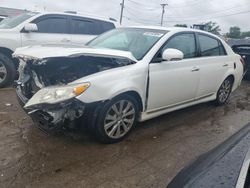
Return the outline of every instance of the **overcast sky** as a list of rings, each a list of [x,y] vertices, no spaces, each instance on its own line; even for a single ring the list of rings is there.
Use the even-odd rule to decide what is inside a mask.
[[[139,25],[143,24],[152,25],[159,25],[161,17],[161,3],[168,3],[164,18],[164,26],[172,26],[176,24],[186,24],[191,25],[195,23],[200,23],[212,20],[218,23],[222,29],[222,34],[228,31],[230,26],[239,26],[244,31],[250,30],[249,17],[250,19],[250,0],[153,0],[125,0],[125,5],[123,21],[123,25]],[[119,20],[120,10],[120,4],[121,0],[51,0],[0,0],[0,6],[5,7],[35,10],[40,11],[44,9],[48,11],[64,11],[69,10],[98,15],[106,17],[112,17]]]

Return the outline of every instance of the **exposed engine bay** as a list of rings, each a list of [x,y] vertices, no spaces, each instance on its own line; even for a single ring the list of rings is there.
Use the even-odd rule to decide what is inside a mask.
[[[83,56],[77,57],[64,57],[50,58],[40,61],[34,61],[28,62],[28,67],[30,70],[35,72],[39,80],[43,86],[57,85],[66,84],[78,79],[92,74],[110,69],[127,65],[134,63],[129,60],[124,58],[103,57]]]
[[[56,85],[65,85],[76,80],[89,75],[110,69],[128,65],[136,63],[131,60],[126,58],[120,57],[112,57],[90,56],[79,56],[75,57],[52,57],[45,59],[39,60],[35,59],[31,59],[24,61],[20,63],[19,72],[19,78],[18,83],[21,83],[23,87],[22,90],[24,95],[29,98],[40,89],[44,87]]]

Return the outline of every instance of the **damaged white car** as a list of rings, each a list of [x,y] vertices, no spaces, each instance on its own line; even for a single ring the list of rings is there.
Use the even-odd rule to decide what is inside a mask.
[[[115,29],[104,34],[91,41],[85,48],[70,46],[34,46],[19,49],[12,55],[20,60],[19,79],[16,84],[16,89],[18,97],[25,110],[42,130],[49,131],[65,126],[80,120],[79,123],[90,128],[99,140],[105,143],[113,143],[121,140],[128,135],[137,121],[144,121],[162,114],[196,104],[213,100],[219,105],[224,104],[232,91],[240,85],[243,74],[243,61],[240,56],[235,54],[227,44],[218,37],[202,31],[179,28],[145,27],[131,27]]]

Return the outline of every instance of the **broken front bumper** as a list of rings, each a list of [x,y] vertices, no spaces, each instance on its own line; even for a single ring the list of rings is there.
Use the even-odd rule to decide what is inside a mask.
[[[38,106],[31,109],[27,109],[23,108],[26,113],[31,117],[34,122],[35,125],[40,129],[46,132],[49,132],[62,127],[64,125],[72,123],[76,120],[83,116],[85,109],[85,104],[78,100],[74,98],[57,104],[42,104]],[[29,99],[23,95],[20,85],[16,87],[16,91],[17,97],[19,102],[22,107],[27,103]]]

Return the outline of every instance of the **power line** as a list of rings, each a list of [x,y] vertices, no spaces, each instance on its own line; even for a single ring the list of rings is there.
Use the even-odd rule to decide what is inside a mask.
[[[130,9],[134,9],[134,11],[149,12],[155,11],[159,11],[160,10],[160,6],[157,8],[152,8],[140,7],[140,9],[138,9],[138,5],[135,9],[134,6],[126,5],[126,9],[128,6]]]
[[[199,1],[199,2],[187,4],[188,5],[178,6],[174,6],[170,5],[169,8],[174,9],[184,8],[187,7],[199,5],[199,4],[204,3],[204,1]],[[208,3],[210,3],[209,1]],[[205,2],[205,3],[206,3],[207,2]]]
[[[171,5],[179,5],[183,3],[197,3],[197,1],[203,1],[204,3],[204,0],[192,0],[188,1],[185,1],[181,3],[171,3]]]
[[[159,21],[158,24],[156,20],[155,23],[153,20],[149,20],[137,18],[134,18],[132,19],[126,16],[123,17],[130,21],[137,23],[143,24],[147,24],[150,25],[148,24],[153,25],[160,25]]]
[[[167,16],[167,18],[172,19],[182,19],[189,18],[200,17],[198,18],[205,16],[214,15],[215,14],[219,14],[223,12],[227,12],[232,10],[234,9],[238,9],[243,6],[237,7],[233,6],[235,7],[227,8],[223,8],[227,10],[222,10],[206,13],[208,14],[204,14],[191,16],[186,17],[188,16],[184,17],[175,17]]]
[[[243,14],[250,13],[250,10],[246,10],[248,11],[244,11],[231,14],[228,14],[217,16],[207,18],[203,18],[207,20],[210,19],[210,20],[213,19],[224,17],[230,17],[231,16]],[[180,20],[172,20],[167,22],[174,22],[172,23],[179,22],[185,22],[192,21],[201,20],[201,18],[197,18],[195,19]]]
[[[155,21],[153,21],[157,19],[158,20],[160,18],[161,14],[157,15],[156,14],[154,18],[156,19],[151,19],[153,18],[151,17],[150,19],[140,18],[139,19],[138,15],[135,15],[137,14],[131,11],[129,11],[131,10],[127,8],[125,9],[126,13],[127,13],[133,17],[134,18],[129,18],[130,20],[135,19],[146,22],[150,22],[155,23]]]
[[[228,17],[236,15],[245,14],[250,12],[250,10],[246,10],[238,12],[234,12],[230,13],[229,11],[240,7],[231,7],[226,9],[218,11],[207,13],[209,14],[204,14],[200,15],[185,17],[165,17],[168,18],[168,22],[175,23],[182,23],[190,21],[197,21],[197,20],[201,21],[202,19],[204,20],[221,18],[222,17]],[[120,23],[122,22],[122,17],[124,17],[126,16],[123,16],[124,9],[125,7],[126,12],[128,12],[133,18],[126,17],[128,20],[136,22],[146,24],[144,23],[160,24],[156,21],[151,20],[153,19],[144,19],[138,18],[138,14],[134,13],[135,11],[142,10],[140,9],[135,10],[135,9],[129,6],[124,7],[124,2],[126,0],[123,0],[121,4],[121,8]],[[162,7],[161,26],[164,22],[165,24],[167,22],[163,20],[164,18],[165,8],[166,4],[161,4]],[[132,2],[137,4],[138,5],[144,5],[144,4],[137,2],[133,0],[127,0],[128,2]],[[157,10],[154,8],[148,8],[148,7],[144,10]],[[226,14],[218,15],[215,16],[214,14],[220,14],[225,12],[227,12]],[[211,17],[203,18],[200,17],[210,16],[211,14]],[[197,0],[195,4],[198,4]],[[178,19],[176,20],[171,20],[173,19]],[[186,19],[186,18],[190,18],[191,19]],[[131,10],[131,11],[129,10],[130,8]]]
[[[154,3],[154,5],[152,4],[148,5],[150,4],[142,3],[132,0],[126,0],[132,3],[136,4],[140,6],[148,7],[153,8],[151,7],[155,8],[159,8],[157,6],[156,7]]]
[[[131,18],[125,17],[129,20],[139,23],[144,23],[142,24],[148,23],[155,24],[159,25],[160,24],[156,22],[158,21],[154,21],[149,19],[143,19],[137,18],[139,17],[129,11],[127,10],[126,10],[132,17],[133,15],[133,19]],[[237,15],[250,13],[250,10],[246,10],[248,11],[242,11],[234,13],[221,15],[217,16],[214,16],[206,18],[204,19],[208,20],[224,17],[228,17]],[[197,21],[197,20],[201,21],[201,19],[200,18],[196,18],[194,19],[178,20],[169,20],[166,22],[177,23],[182,23],[190,21]]]

